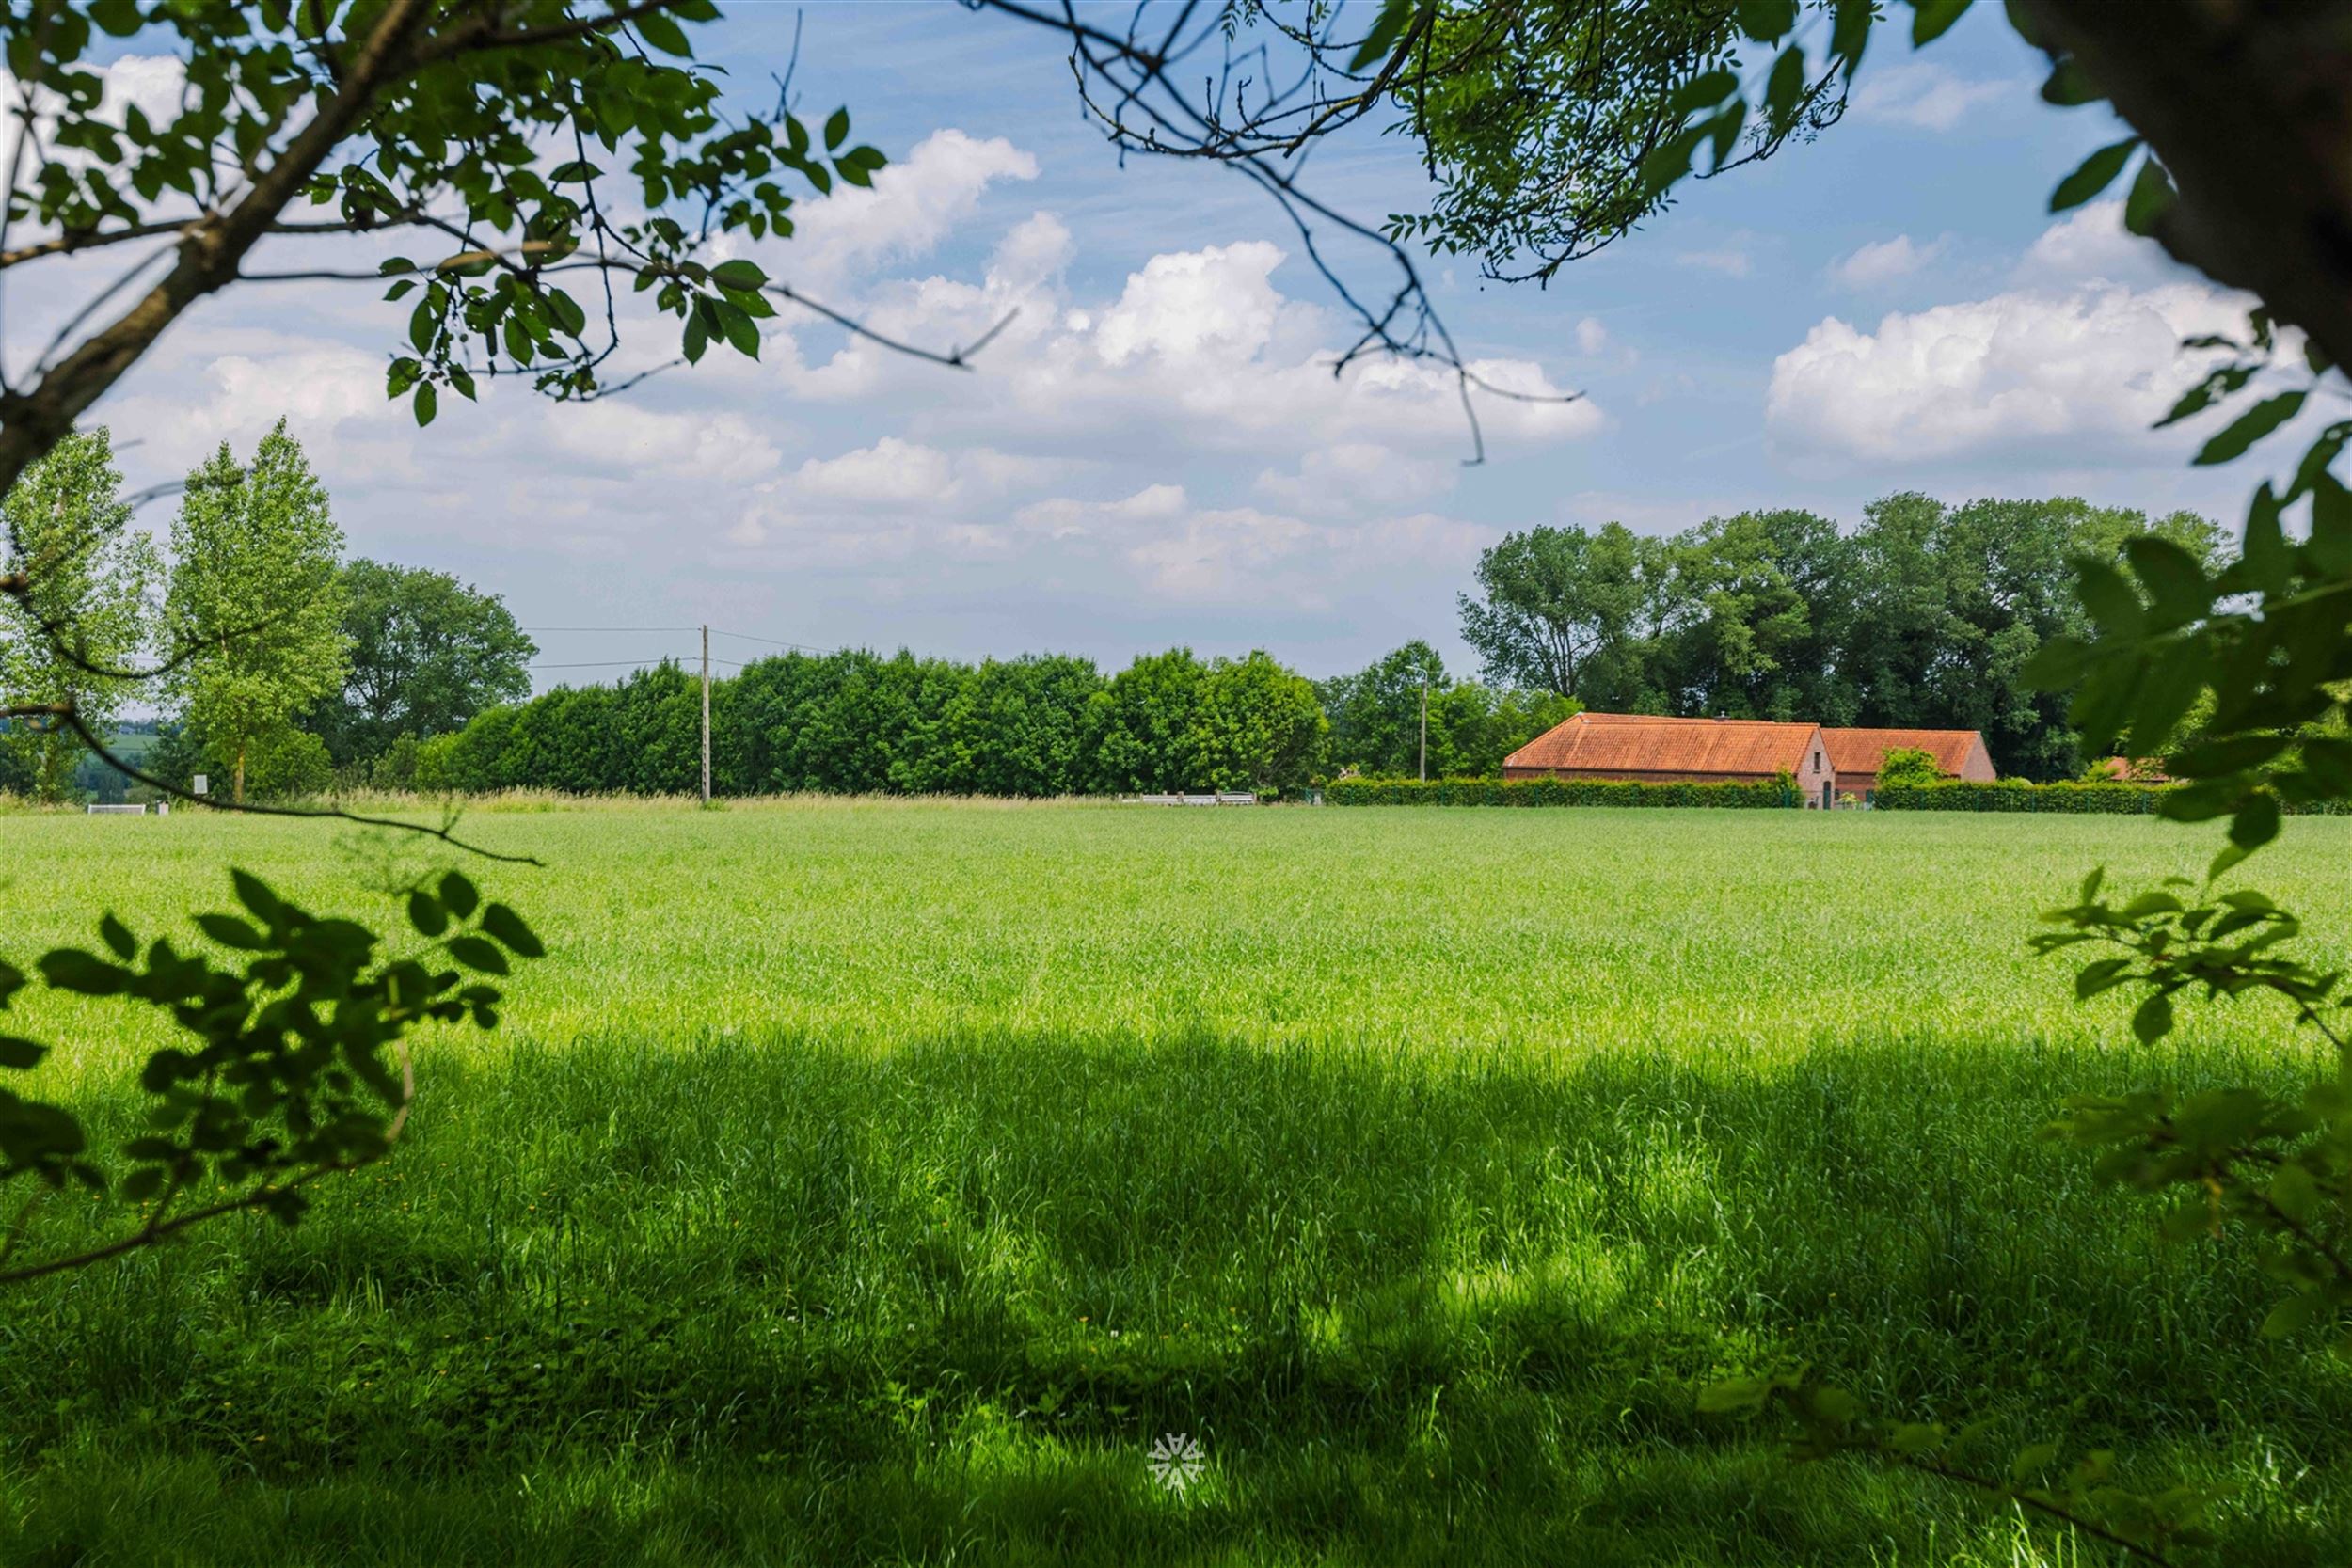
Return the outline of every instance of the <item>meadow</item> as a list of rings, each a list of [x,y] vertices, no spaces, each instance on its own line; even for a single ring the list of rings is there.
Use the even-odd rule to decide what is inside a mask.
[[[328,1186],[301,1228],[232,1219],[177,1245],[0,1295],[0,1563],[2023,1564],[2107,1560],[1963,1493],[1844,1463],[1792,1467],[1768,1433],[1694,1412],[1692,1386],[1711,1374],[1808,1363],[1885,1407],[2120,1451],[2131,1477],[2211,1482],[2232,1563],[2341,1561],[2352,1555],[2352,1385],[2344,1365],[2255,1335],[2272,1291],[2230,1246],[2161,1244],[2144,1210],[2033,1135],[2064,1094],[2163,1081],[2296,1083],[2318,1058],[2275,1010],[2193,1006],[2161,1049],[2130,1045],[2125,997],[2076,1004],[2067,964],[2030,957],[2025,940],[2094,863],[2136,881],[2201,867],[2217,835],[2139,818],[1644,811],[1175,811],[1095,805],[791,801],[479,812],[465,831],[546,867],[467,866],[533,920],[551,952],[514,981],[504,1029],[426,1040],[418,1113],[391,1162]],[[303,902],[395,925],[381,887],[452,858],[401,836],[186,812],[157,818],[0,817],[0,956],[87,941],[103,907],[148,936],[226,902],[231,863]],[[40,1073],[119,1125],[129,1073],[161,1036],[110,1006],[28,991],[9,1023],[64,1047]],[[2240,875],[2305,914],[2312,953],[2352,942],[2352,821],[2301,818]],[[1169,1433],[1199,1445],[1198,1481],[1160,1485],[1148,1455]],[[57,1243],[87,1220],[55,1207]]]

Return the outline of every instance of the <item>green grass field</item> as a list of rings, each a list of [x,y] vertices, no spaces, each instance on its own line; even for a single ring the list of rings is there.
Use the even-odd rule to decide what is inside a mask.
[[[1806,1361],[1886,1406],[2122,1451],[2135,1480],[2186,1475],[2217,1484],[2232,1563],[2344,1561],[2352,1548],[2352,1371],[2254,1333],[2271,1291],[2232,1250],[2160,1246],[2146,1212],[2032,1135],[2063,1094],[2161,1080],[2295,1082],[2317,1058],[2274,1011],[2193,1008],[2160,1051],[2130,1046],[2123,997],[2076,1006],[2068,965],[2027,956],[2024,940],[2093,863],[2138,880],[2202,866],[2217,835],[2131,818],[1690,812],[1185,811],[1058,805],[829,804],[482,813],[468,831],[548,868],[468,867],[535,922],[552,951],[516,982],[504,1030],[428,1039],[417,1118],[391,1163],[327,1187],[299,1230],[232,1219],[182,1244],[0,1296],[0,1563],[2000,1564],[2106,1560],[1963,1496],[1844,1464],[1791,1469],[1761,1433],[1693,1413],[1694,1379]],[[183,814],[169,818],[0,818],[0,952],[22,962],[115,908],[144,936],[228,901],[226,865],[250,866],[308,905],[393,921],[373,887],[432,863],[415,845],[303,825]],[[27,992],[10,1026],[66,1045],[40,1072],[99,1116],[158,1036],[111,1006]],[[2245,875],[2305,915],[2314,953],[2352,942],[2352,822],[2303,818]],[[1182,1492],[1154,1482],[1147,1451],[1169,1433],[1197,1440],[1206,1465]]]

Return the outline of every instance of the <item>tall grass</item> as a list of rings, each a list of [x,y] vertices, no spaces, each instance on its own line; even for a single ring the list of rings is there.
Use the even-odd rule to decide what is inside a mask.
[[[2138,820],[1612,813],[993,812],[929,807],[485,815],[473,831],[550,867],[482,873],[548,934],[555,957],[516,982],[507,1032],[429,1049],[414,1137],[392,1163],[332,1188],[298,1231],[252,1223],[0,1300],[0,1561],[1993,1563],[2097,1560],[1963,1498],[1838,1465],[1790,1473],[1764,1444],[1692,1414],[1693,1378],[1791,1358],[1829,1367],[1867,1396],[1939,1416],[2025,1418],[2074,1391],[2070,1436],[2227,1483],[2231,1561],[2343,1560],[2352,1390],[2334,1367],[2257,1338],[2265,1285],[2229,1253],[2160,1248],[2141,1212],[2030,1135],[2059,1094],[2146,1081],[2294,1080],[2311,1052],[2266,1014],[2205,1014],[2156,1054],[2122,1046],[2122,1009],[2073,1005],[2062,968],[2023,957],[2030,918],[2099,860],[2130,877],[2193,863],[2203,838]],[[231,859],[312,903],[357,907],[415,851],[282,824],[175,817],[12,820],[0,926],[12,957],[83,930],[103,900],[146,929],[221,890]],[[97,1115],[142,1049],[105,1008],[38,996],[16,1025],[72,1042],[53,1068]],[[2264,881],[2341,949],[2349,824],[2296,820]],[[1145,1456],[1164,1433],[1197,1438],[1207,1470],[1182,1494],[1154,1483]]]

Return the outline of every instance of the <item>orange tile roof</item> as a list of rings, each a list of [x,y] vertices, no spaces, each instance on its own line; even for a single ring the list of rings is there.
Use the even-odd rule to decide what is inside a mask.
[[[1702,774],[1769,776],[1784,768],[1797,774],[1819,727],[1813,724],[1740,720],[1677,719],[1652,716],[1580,713],[1506,757],[1506,768],[1536,768],[1616,773]]]
[[[1824,727],[1822,733],[1834,769],[1841,774],[1877,774],[1885,752],[1891,749],[1914,749],[1929,752],[1941,772],[1955,777],[1962,772],[1972,746],[1979,741],[1979,732],[1968,730]]]

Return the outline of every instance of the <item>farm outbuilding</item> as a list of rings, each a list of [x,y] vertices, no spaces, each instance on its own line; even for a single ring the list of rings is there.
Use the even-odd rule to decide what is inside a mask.
[[[1915,750],[1928,752],[1944,778],[1970,782],[1994,782],[1997,774],[1979,731],[1883,728],[1824,728],[1822,732],[1841,792],[1867,801],[1876,787],[1878,769],[1889,750]]]
[[[1576,715],[1512,753],[1502,766],[1505,780],[1550,777],[1658,783],[1765,783],[1785,772],[1796,782],[1809,808],[1831,806],[1839,784],[1820,726],[1808,723],[1584,713]]]

